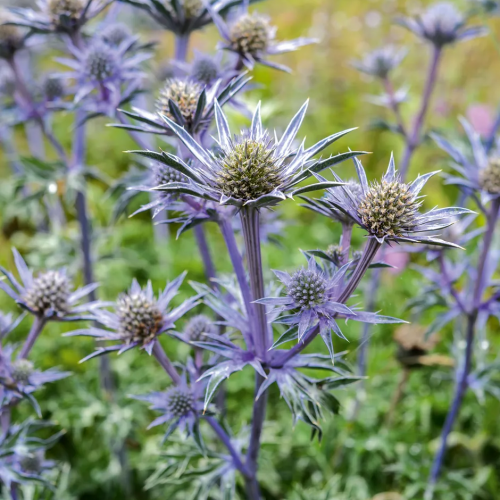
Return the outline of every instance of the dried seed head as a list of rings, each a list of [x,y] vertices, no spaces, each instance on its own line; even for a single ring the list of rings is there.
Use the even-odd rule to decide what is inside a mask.
[[[424,36],[433,43],[438,46],[442,46],[454,42],[458,35],[457,30],[462,26],[465,21],[464,17],[453,3],[449,2],[439,2],[429,7],[420,17],[420,23],[422,27]]]
[[[287,293],[295,302],[299,306],[303,308],[311,308],[321,304],[325,301],[326,281],[319,273],[313,271],[301,269],[292,275],[290,283],[287,288]]]
[[[120,326],[119,331],[122,337],[127,343],[138,342],[144,345],[152,341],[161,330],[163,323],[163,316],[157,306],[156,302],[148,300],[144,292],[140,292],[135,294],[125,294],[120,297],[117,302],[116,311],[119,321]]]
[[[86,55],[85,64],[85,69],[86,73],[90,79],[102,82],[110,78],[116,74],[119,68],[116,54],[112,47],[102,42],[92,45]]]
[[[194,409],[194,397],[192,393],[187,389],[183,389],[179,387],[173,387],[167,392],[166,397],[167,398],[166,405],[167,411],[177,418],[184,416]]]
[[[18,26],[2,24],[11,21],[11,15],[6,11],[2,9],[0,12],[0,58],[10,58],[16,51],[22,47],[24,38],[21,30]]]
[[[191,72],[191,77],[195,80],[203,84],[207,85],[217,79],[219,71],[218,67],[216,63],[212,58],[208,57],[202,57],[194,61],[193,66]]]
[[[43,467],[42,463],[43,461],[43,457],[42,453],[35,453],[37,452],[28,454],[22,456],[19,463],[21,467],[24,472],[34,474],[38,474],[42,471]]]
[[[490,194],[496,195],[500,194],[500,158],[492,158],[489,162],[487,167],[480,172],[479,181],[480,185],[482,189]]]
[[[84,3],[83,0],[49,0],[47,5],[49,12],[52,17],[53,21],[58,22],[60,17],[65,16],[70,18],[74,20],[78,18],[82,12],[84,7]]]
[[[58,99],[64,96],[65,92],[65,88],[63,80],[57,77],[51,76],[49,75],[43,80],[42,85],[42,92],[45,97],[48,101],[53,101]]]
[[[409,186],[396,180],[391,182],[382,179],[381,183],[373,183],[365,197],[360,202],[358,206],[358,214],[370,233],[380,238],[387,236],[400,236],[409,231],[416,225],[416,216],[418,211],[419,203],[410,191]]]
[[[211,319],[207,315],[201,314],[193,317],[189,320],[185,327],[185,334],[190,341],[198,341],[203,340],[205,333],[216,334],[217,332],[216,328]]]
[[[193,19],[197,17],[203,12],[204,6],[202,0],[180,0],[184,13],[185,18],[189,19]],[[165,7],[174,17],[178,17],[172,4],[172,0],[165,0]]]
[[[32,374],[34,370],[34,366],[32,362],[26,359],[18,359],[12,364],[12,368],[11,375],[14,381],[21,384],[26,385],[29,383],[29,379]]]
[[[48,271],[41,274],[33,280],[31,287],[26,290],[23,299],[27,306],[37,314],[43,315],[50,311],[59,316],[63,316],[67,314],[70,308],[68,301],[70,293],[70,282],[65,274],[58,271]]]
[[[275,148],[270,141],[262,142],[244,138],[220,159],[220,168],[218,173],[217,184],[220,190],[227,196],[240,200],[252,200],[269,193],[282,184],[283,178],[274,156]]]
[[[169,102],[171,99],[178,107],[185,121],[188,125],[192,124],[196,110],[199,98],[203,89],[201,85],[193,81],[175,78],[167,80],[157,100],[156,105],[158,112],[168,117],[173,120],[176,118],[170,113]]]
[[[104,30],[101,35],[102,39],[107,43],[113,46],[118,46],[125,40],[131,36],[131,32],[127,25],[123,23],[116,23],[107,26]]]
[[[272,36],[272,29],[267,19],[254,12],[253,14],[244,14],[232,25],[229,36],[232,49],[241,54],[248,54],[255,56],[265,52],[271,42]]]

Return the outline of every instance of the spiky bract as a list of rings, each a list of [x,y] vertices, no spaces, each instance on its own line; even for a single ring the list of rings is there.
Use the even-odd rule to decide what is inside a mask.
[[[167,401],[166,402],[166,407],[167,411],[177,418],[183,417],[194,409],[194,404],[195,402],[194,397],[190,390],[178,387],[172,387],[166,394]]]
[[[193,81],[174,78],[167,80],[156,102],[156,106],[159,113],[173,119],[175,119],[170,110],[169,101],[173,101],[177,106],[187,124],[191,124],[195,115],[199,98],[203,89],[199,83]]]
[[[34,279],[30,287],[26,290],[22,299],[31,310],[38,314],[43,315],[50,311],[59,316],[63,316],[69,312],[70,307],[68,302],[71,284],[66,275],[59,271],[48,271],[41,274]]]
[[[411,193],[408,185],[397,180],[389,181],[384,179],[380,182],[374,182],[371,186],[365,197],[361,200],[358,206],[358,213],[363,223],[368,229],[370,233],[375,235],[380,238],[387,236],[400,236],[409,232],[416,226],[416,218],[420,204],[416,197]]]
[[[229,36],[232,49],[237,52],[244,54],[257,55],[266,51],[272,38],[272,30],[268,20],[257,13],[247,14],[242,15],[231,27]]]
[[[157,306],[156,302],[149,300],[144,292],[141,291],[137,293],[130,293],[122,295],[117,302],[116,313],[119,323],[119,333],[126,343],[138,342],[144,345],[152,341],[160,331],[163,324],[163,315]]]
[[[310,308],[323,303],[325,299],[325,293],[327,284],[325,279],[320,273],[310,270],[300,269],[292,275],[291,280],[287,288],[287,293],[294,301],[298,306],[305,308]]]

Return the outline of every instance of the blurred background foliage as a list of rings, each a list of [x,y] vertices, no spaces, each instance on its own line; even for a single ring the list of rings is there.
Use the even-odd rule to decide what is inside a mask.
[[[323,442],[311,442],[308,428],[300,423],[292,430],[291,415],[273,387],[260,467],[265,500],[378,500],[423,499],[423,489],[452,393],[452,371],[448,368],[426,367],[413,372],[391,425],[384,422],[402,370],[395,356],[394,325],[375,326],[369,353],[369,378],[363,387],[356,385],[341,394],[342,408],[338,416],[325,424]],[[378,82],[355,71],[349,63],[366,51],[389,42],[408,47],[410,53],[396,73],[396,86],[409,88],[409,100],[402,108],[405,118],[413,115],[418,105],[429,56],[427,46],[392,22],[396,15],[413,13],[431,2],[392,0],[267,0],[255,8],[270,15],[282,40],[304,35],[319,38],[321,43],[284,56],[280,61],[294,69],[291,76],[258,66],[253,79],[258,86],[244,97],[251,107],[262,98],[264,120],[279,130],[303,101],[312,99],[302,132],[311,143],[330,133],[350,127],[360,127],[328,152],[335,153],[351,148],[374,152],[363,159],[369,176],[375,178],[385,170],[391,150],[399,158],[403,142],[395,135],[372,126],[389,112],[368,102],[367,96],[381,93]],[[154,415],[128,395],[164,389],[166,381],[161,369],[143,353],[132,351],[111,360],[118,387],[115,401],[105,398],[99,388],[97,361],[81,364],[77,362],[92,350],[92,341],[61,337],[69,326],[52,323],[37,344],[33,359],[42,368],[58,366],[75,374],[48,386],[38,398],[45,416],[67,432],[49,456],[65,463],[54,499],[187,499],[186,487],[177,492],[171,481],[161,482],[166,450],[186,444],[161,444],[162,429],[145,430]],[[205,280],[193,235],[188,232],[176,240],[173,226],[169,240],[157,245],[148,213],[113,221],[112,214],[117,199],[109,195],[109,187],[133,166],[131,157],[122,152],[135,146],[124,131],[105,127],[109,120],[97,118],[88,129],[88,164],[103,176],[90,182],[89,203],[98,244],[94,250],[100,298],[113,299],[128,287],[133,276],[141,282],[151,279],[156,289],[187,268],[190,280]],[[457,117],[463,114],[487,129],[500,103],[500,56],[495,36],[489,36],[446,49],[428,120],[428,128],[459,134]],[[470,391],[451,442],[437,498],[441,500],[497,500],[500,489],[500,402],[490,397],[481,405]],[[0,263],[13,269],[10,248],[15,245],[35,268],[65,265],[77,272],[79,264],[77,225],[71,208],[67,209],[68,226],[40,230],[38,205],[14,195],[15,186],[4,154],[0,162]],[[340,228],[289,200],[279,208],[286,225],[278,245],[267,244],[264,252],[265,268],[292,270],[305,262],[299,250],[323,249],[339,240]],[[405,302],[418,294],[422,283],[417,273],[403,263],[404,270],[384,273],[377,308],[385,314],[412,320]],[[253,394],[253,376],[250,369],[232,376],[227,385],[227,418],[234,429],[243,431],[250,418]],[[144,40],[156,40],[159,46],[150,72],[157,74],[174,49],[172,36],[159,30],[137,12],[123,8],[123,18],[135,25]],[[430,140],[414,155],[409,176],[446,167],[444,155]],[[426,191],[425,206],[453,204],[458,192],[435,176]],[[216,227],[208,226],[210,248],[220,272],[230,272],[230,264]],[[355,363],[361,328],[349,322],[344,331],[351,343],[336,341],[335,349],[348,351],[347,359]],[[113,449],[125,439],[131,470],[127,491]],[[217,42],[217,32],[212,26],[193,38],[194,48],[209,51]],[[58,116],[55,132],[69,147],[72,124],[68,116]],[[454,333],[451,327],[441,331],[437,352],[450,353]],[[165,338],[164,345],[173,359],[187,355],[187,347]],[[497,332],[487,347],[494,358],[500,344],[498,324],[491,329]],[[57,68],[51,57],[44,57],[35,72]],[[498,18],[476,19],[489,25],[493,35],[500,31]],[[15,138],[20,151],[29,151],[21,128]],[[340,166],[341,175],[355,176],[351,163]],[[59,182],[54,196],[67,194],[68,184]],[[0,309],[12,309],[11,300],[1,294]],[[364,400],[359,413],[352,419],[356,397]],[[30,408],[21,404],[16,418],[30,415]],[[23,338],[30,325],[26,319],[17,333]],[[147,201],[146,195],[134,201],[132,209]],[[361,245],[363,234],[357,229],[354,242]],[[245,124],[245,119],[232,113],[233,122]],[[152,78],[150,82],[153,95],[160,84]],[[431,313],[419,321],[429,325],[433,318]],[[316,340],[314,350],[323,349],[321,340]],[[467,9],[474,2],[456,2]],[[422,261],[422,256],[412,255],[413,262]],[[187,282],[183,293],[191,293]]]

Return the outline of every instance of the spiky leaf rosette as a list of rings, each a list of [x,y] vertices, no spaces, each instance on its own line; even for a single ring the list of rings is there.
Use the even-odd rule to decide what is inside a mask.
[[[183,417],[195,409],[195,400],[191,391],[187,388],[173,387],[166,394],[166,410],[176,418]]]
[[[273,32],[268,19],[256,13],[246,13],[236,20],[231,27],[229,35],[231,46],[234,51],[246,55],[255,56],[265,52],[268,47],[273,36]]]
[[[58,271],[46,271],[34,279],[31,285],[25,292],[22,299],[31,310],[40,315],[44,315],[50,311],[59,316],[65,316],[69,311],[70,307],[68,301],[70,294],[70,283],[66,275]]]
[[[30,377],[34,371],[34,366],[32,362],[26,359],[17,359],[12,364],[11,375],[14,381],[19,384],[28,385]]]
[[[322,274],[312,270],[300,269],[292,275],[289,285],[287,287],[287,293],[294,301],[298,305],[303,308],[309,308],[322,304],[325,300],[325,294],[327,282]]]
[[[84,3],[83,0],[48,0],[47,5],[48,12],[50,13],[54,22],[57,23],[62,16],[75,20],[79,17],[84,7]]]
[[[204,334],[216,334],[217,332],[216,328],[211,319],[207,315],[203,314],[199,314],[191,318],[185,327],[184,332],[189,341],[198,342],[196,341],[204,340]]]
[[[159,95],[156,103],[156,107],[159,113],[175,120],[176,118],[172,113],[170,105],[170,100],[177,106],[186,124],[191,125],[195,115],[199,98],[202,92],[203,88],[199,83],[189,80],[184,80],[176,78],[172,78],[167,80]]]
[[[90,80],[94,80],[102,82],[113,77],[118,72],[118,59],[116,53],[113,48],[102,42],[94,43],[88,50],[85,56],[85,73]]]
[[[156,302],[148,299],[145,293],[141,291],[140,292],[126,294],[119,298],[117,302],[116,313],[119,321],[120,333],[126,343],[138,342],[144,345],[152,341],[160,331],[163,325],[163,315],[157,306]]]
[[[218,160],[221,166],[216,181],[218,187],[226,196],[245,201],[256,199],[271,192],[279,186],[284,180],[275,153],[275,146],[266,136],[259,141],[244,138]]]
[[[360,202],[358,208],[358,213],[363,223],[368,229],[370,233],[382,238],[389,236],[400,236],[412,231],[417,224],[417,219],[418,209],[421,203],[410,191],[409,185],[403,183],[398,180],[390,181],[382,180],[382,183],[374,182],[365,196]]]
[[[479,183],[482,189],[488,193],[494,195],[500,195],[500,158],[491,158],[488,163],[485,169],[481,170],[479,174]]]

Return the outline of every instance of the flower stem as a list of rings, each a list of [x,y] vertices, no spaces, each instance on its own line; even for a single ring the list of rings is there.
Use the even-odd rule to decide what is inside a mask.
[[[190,35],[188,34],[184,34],[176,36],[175,43],[175,52],[174,56],[176,61],[180,61],[182,62],[186,61],[189,43]]]
[[[213,280],[216,276],[216,272],[215,268],[208,244],[203,225],[198,225],[194,227],[194,232],[197,243],[204,267],[206,279],[213,286],[215,286]]]
[[[18,355],[18,359],[26,359],[28,356],[35,342],[45,326],[48,320],[43,316],[35,316],[34,321],[28,336],[20,351]]]
[[[352,224],[342,224],[342,233],[340,243],[342,254],[342,265],[347,263],[349,260],[352,232],[353,228]]]
[[[176,386],[181,383],[181,378],[162,347],[157,339],[154,343],[153,351],[152,352],[155,357],[159,363],[170,377]]]
[[[427,113],[431,98],[437,79],[439,65],[442,53],[442,49],[438,47],[433,46],[430,64],[427,79],[425,86],[420,109],[415,119],[411,133],[408,137],[405,152],[400,167],[400,171],[401,179],[404,181],[407,175],[413,153],[420,143],[423,124]]]
[[[396,409],[398,405],[401,400],[408,382],[411,370],[405,367],[402,372],[400,380],[398,383],[391,402],[390,408],[386,416],[386,420],[385,422],[388,427],[392,425]]]
[[[240,213],[249,271],[250,279],[250,288],[253,302],[265,296],[262,263],[260,236],[260,215],[257,209],[243,207]],[[268,324],[265,306],[261,304],[253,304],[253,309],[255,313],[254,338],[253,337],[256,353],[261,359],[265,361],[269,344],[270,338],[269,334],[270,330]]]
[[[406,128],[402,117],[400,107],[397,101],[393,85],[389,78],[387,76],[383,81],[384,88],[389,98],[390,106],[396,118],[399,130],[400,130],[406,140],[408,139]]]
[[[482,297],[487,286],[485,271],[490,251],[492,246],[493,238],[499,215],[500,205],[500,199],[495,199],[491,202],[486,231],[484,237],[481,254],[478,263],[472,306],[472,310],[467,314],[466,346],[464,354],[464,358],[459,368],[453,401],[441,433],[441,441],[440,446],[434,460],[429,479],[425,499],[429,500],[433,498],[434,490],[436,484],[439,477],[447,445],[447,440],[457,418],[466,392],[468,387],[468,379],[471,368],[476,325],[478,314],[481,304]]]

